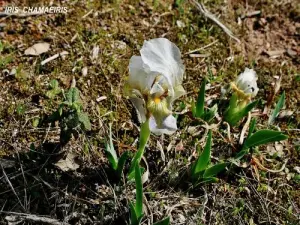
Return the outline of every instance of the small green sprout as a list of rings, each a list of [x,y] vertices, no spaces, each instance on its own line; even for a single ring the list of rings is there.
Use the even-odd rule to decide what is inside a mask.
[[[118,180],[120,180],[122,175],[123,170],[125,165],[125,163],[128,157],[128,152],[124,152],[119,159],[118,159],[116,151],[115,151],[112,139],[111,123],[109,126],[109,139],[105,144],[105,150],[106,154],[111,166],[116,173]]]
[[[210,166],[211,151],[212,135],[211,129],[208,134],[208,137],[203,151],[198,158],[195,163],[192,164],[190,172],[191,172],[191,177],[194,184],[196,184],[200,181],[207,182],[213,182],[217,181],[216,175],[223,171],[229,164],[230,163],[219,163],[212,166]]]
[[[204,80],[201,85],[197,100],[196,105],[193,102],[192,107],[192,113],[195,118],[200,118],[208,122],[212,120],[215,116],[217,112],[218,108],[217,104],[216,104],[211,108],[207,110],[205,108],[205,88],[207,81],[205,77]]]
[[[60,122],[61,131],[60,138],[62,144],[65,144],[71,139],[72,135],[76,135],[78,132],[78,128],[83,131],[87,131],[91,130],[91,124],[89,119],[88,114],[84,113],[82,104],[80,98],[80,94],[79,90],[75,87],[71,87],[68,91],[65,96],[65,101],[60,104],[58,108],[49,118],[49,122],[53,122],[58,121]]]

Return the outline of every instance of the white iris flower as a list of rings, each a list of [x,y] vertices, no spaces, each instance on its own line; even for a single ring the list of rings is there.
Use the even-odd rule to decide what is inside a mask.
[[[256,72],[252,69],[250,69],[246,68],[243,73],[240,74],[237,78],[235,82],[231,84],[232,87],[234,91],[236,91],[239,96],[245,99],[251,99],[251,97],[255,97],[257,95],[259,88],[258,90],[257,83],[257,77]]]
[[[251,103],[251,98],[255,97],[258,93],[257,80],[257,76],[255,70],[246,68],[243,73],[240,74],[235,81],[231,83],[231,87],[233,91],[232,95],[229,102],[229,105],[224,114],[225,119],[230,125],[234,126],[256,106],[257,101]]]
[[[141,50],[140,49],[141,56],[131,56],[129,67],[129,77],[125,89],[126,93],[129,97],[136,109],[141,123],[149,120],[149,127],[152,132],[156,134],[173,134],[177,129],[176,120],[172,114],[172,104],[176,99],[186,93],[182,86],[183,75],[185,69],[181,59],[181,52],[175,44],[164,38],[158,38],[145,41]]]

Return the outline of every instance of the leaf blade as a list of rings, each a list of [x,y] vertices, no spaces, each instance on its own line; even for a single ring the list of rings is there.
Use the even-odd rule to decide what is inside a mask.
[[[206,170],[205,171],[203,175],[203,178],[208,178],[216,176],[216,175],[224,170],[229,164],[230,163],[220,163],[218,164],[217,164],[211,167]]]
[[[168,217],[164,218],[164,219],[153,224],[154,225],[169,225],[170,223],[170,217]]]
[[[136,200],[135,209],[137,217],[138,218],[142,217],[143,211],[143,189],[142,180],[141,171],[138,163],[136,163],[135,168],[135,173],[136,191]]]
[[[245,149],[257,146],[268,143],[278,141],[284,140],[288,138],[288,136],[279,131],[265,130],[262,130],[258,131],[249,137],[245,142],[243,149]]]
[[[83,126],[85,130],[90,131],[91,129],[91,125],[90,120],[88,116],[88,114],[81,112],[79,112],[78,115],[78,119],[80,123],[82,123]]]
[[[201,154],[198,158],[195,164],[193,169],[192,170],[192,176],[206,169],[210,159],[211,149],[211,144],[212,134],[211,129],[208,134],[208,138],[207,139],[206,144],[202,153]]]
[[[274,122],[280,111],[284,105],[285,101],[285,90],[280,97],[276,105],[274,110],[273,111],[272,115],[270,115],[268,122],[269,126],[270,125]]]
[[[106,140],[105,145],[105,151],[107,155],[107,157],[111,165],[114,170],[117,170],[118,166],[118,159],[117,154],[114,148],[114,146],[112,140],[112,135],[111,124],[109,124],[109,139],[108,143]]]
[[[128,152],[124,152],[119,159],[117,167],[117,175],[119,179],[121,178],[124,166],[125,166],[126,161],[128,157]]]
[[[204,113],[205,96],[205,89],[206,83],[206,79],[205,77],[201,85],[197,100],[196,105],[196,117],[201,117]]]

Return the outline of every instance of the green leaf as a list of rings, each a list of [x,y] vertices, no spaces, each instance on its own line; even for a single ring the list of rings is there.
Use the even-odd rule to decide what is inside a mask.
[[[57,80],[53,79],[54,80],[51,80],[49,85],[51,89],[52,90],[50,90],[46,92],[46,96],[51,99],[55,97],[57,95],[61,93],[61,89],[58,87],[59,85]]]
[[[111,124],[109,124],[109,141],[105,143],[105,148],[106,152],[105,150],[108,159],[113,169],[116,170],[118,169],[118,160],[116,152],[114,148],[113,141],[112,142],[112,137]]]
[[[239,120],[241,119],[249,113],[247,112],[249,112],[258,104],[259,100],[257,100],[255,101],[250,103],[242,110],[238,113]]]
[[[219,181],[219,179],[215,177],[206,177],[208,178],[203,178],[203,182],[201,183],[215,183]]]
[[[33,119],[32,124],[33,127],[38,127],[39,123],[39,118],[37,117]]]
[[[257,119],[253,118],[250,123],[249,128],[247,139],[251,136],[254,131],[254,130],[256,126],[256,120]]]
[[[285,92],[283,92],[283,93],[280,97],[276,105],[275,109],[274,109],[272,114],[269,118],[268,123],[270,126],[275,120],[275,119],[278,115],[280,111],[284,105],[285,101]]]
[[[60,137],[60,141],[62,145],[64,145],[68,143],[71,139],[72,135],[72,130],[68,129],[64,130],[61,130]]]
[[[203,173],[203,178],[208,178],[216,176],[216,175],[224,170],[229,164],[230,163],[221,163],[217,164],[205,170],[204,175]]]
[[[117,167],[117,175],[119,179],[121,178],[122,174],[126,161],[128,157],[128,152],[124,152],[119,159]]]
[[[128,178],[131,179],[135,178],[134,177],[134,172],[135,164],[139,164],[140,161],[143,155],[144,151],[145,148],[148,140],[150,136],[149,121],[150,120],[146,120],[145,122],[141,124],[140,137],[139,142],[139,146],[138,150],[133,159],[130,166]]]
[[[212,134],[211,129],[208,134],[208,138],[207,139],[206,144],[202,153],[198,158],[195,164],[193,165],[192,170],[192,176],[193,176],[202,171],[206,169],[208,165],[210,160],[211,148],[211,144]]]
[[[206,83],[206,79],[205,77],[201,85],[197,100],[196,105],[196,117],[201,117],[204,113],[205,96],[205,89]]]
[[[203,120],[207,121],[208,122],[214,118],[216,114],[218,109],[218,105],[216,103],[214,106],[204,113],[203,117],[202,115]]]
[[[57,89],[59,85],[58,81],[54,79],[53,78],[50,82],[50,84],[49,84],[52,89]]]
[[[71,109],[73,109],[78,113],[80,113],[82,106],[79,102],[75,102],[71,105]]]
[[[239,109],[237,104],[236,106],[237,97],[233,94],[230,100],[230,105],[229,110],[226,111],[225,116],[225,120],[232,126],[234,126],[245,116],[258,104],[259,100],[252,102],[245,106],[244,108],[240,109]]]
[[[258,131],[252,135],[245,141],[243,149],[247,149],[253,147],[268,143],[273,142],[284,140],[288,138],[288,136],[279,131],[265,130],[262,130]]]
[[[235,157],[235,159],[239,160],[245,156],[245,155],[249,153],[249,149],[245,149],[240,151],[239,151]]]
[[[71,87],[67,93],[66,94],[67,101],[68,101],[71,106],[74,103],[79,102],[80,98],[79,97],[79,90],[75,87]]]
[[[133,225],[139,225],[139,221],[135,210],[134,204],[131,202],[129,203],[130,207],[130,224]]]
[[[20,116],[24,115],[26,111],[26,109],[25,105],[21,104],[18,104],[16,110],[17,114]]]
[[[170,217],[168,217],[164,218],[164,219],[153,224],[154,225],[169,225],[170,223]]]
[[[191,106],[191,110],[193,117],[196,117],[196,106],[194,101],[192,101]]]
[[[46,92],[46,96],[50,99],[53,99],[54,98],[56,94],[55,95],[55,91],[51,90],[50,90]]]
[[[78,116],[79,123],[80,121],[83,125],[84,129],[90,131],[91,129],[91,124],[89,119],[88,114],[81,112],[80,112],[77,114]]]
[[[138,218],[142,217],[143,211],[143,188],[141,172],[139,165],[139,164],[136,163],[135,166],[135,174],[136,192],[136,201],[135,208],[136,214]]]
[[[64,105],[62,104],[60,104],[58,109],[57,112],[59,116],[62,116],[63,112],[63,109]]]

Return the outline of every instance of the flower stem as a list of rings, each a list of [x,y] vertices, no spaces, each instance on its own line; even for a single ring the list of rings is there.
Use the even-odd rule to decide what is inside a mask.
[[[225,112],[225,118],[224,118],[226,122],[228,122],[231,126],[233,123],[233,122],[237,108],[238,97],[236,93],[233,93],[230,99],[229,105]]]
[[[133,179],[134,177],[135,165],[140,163],[142,157],[147,143],[150,136],[149,121],[150,120],[146,120],[145,122],[141,124],[140,135],[139,142],[139,146],[138,150],[135,155],[131,163],[131,165],[129,171],[129,179]]]

